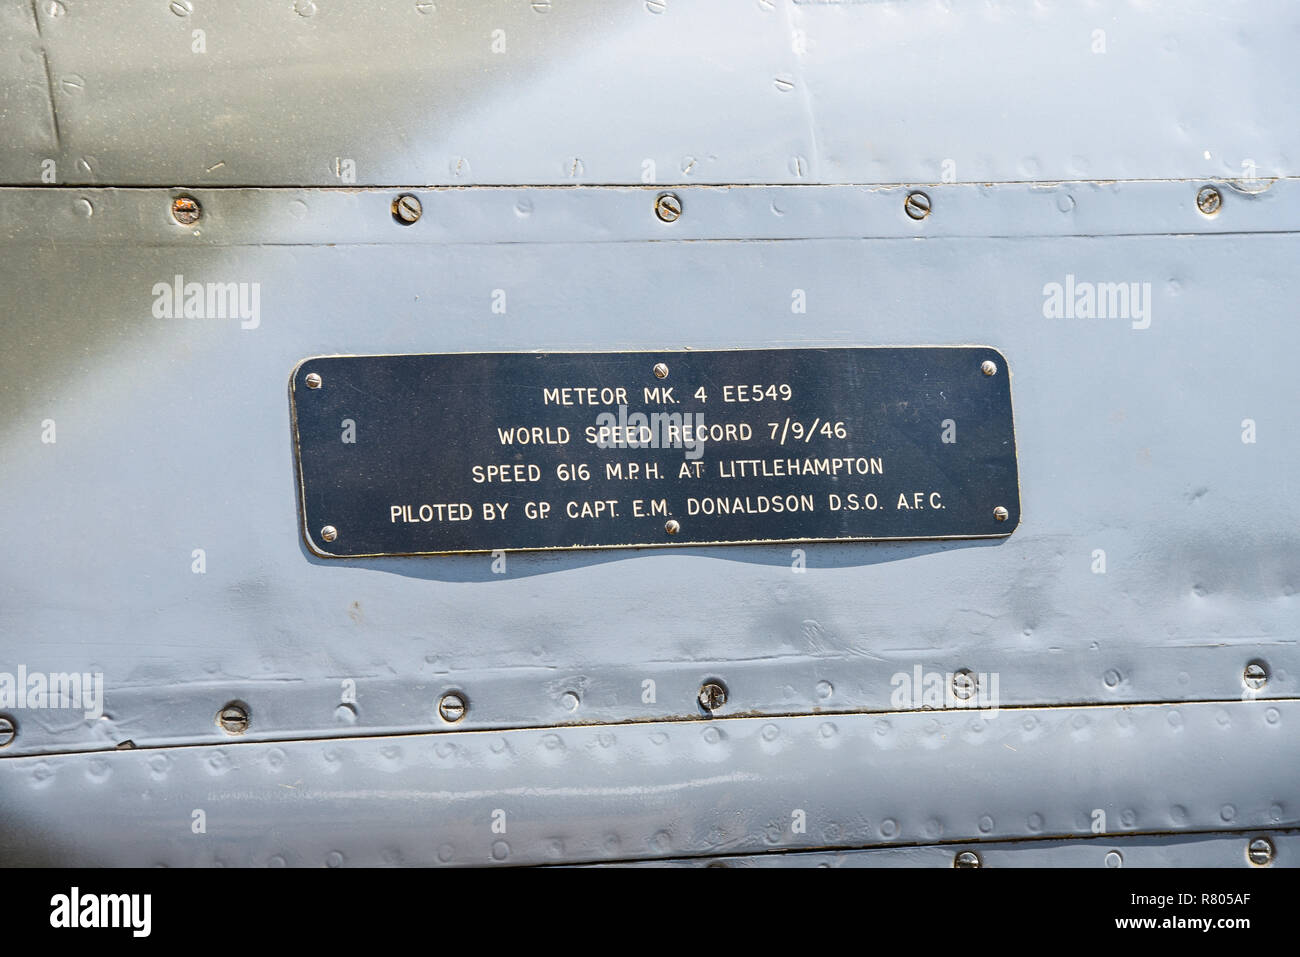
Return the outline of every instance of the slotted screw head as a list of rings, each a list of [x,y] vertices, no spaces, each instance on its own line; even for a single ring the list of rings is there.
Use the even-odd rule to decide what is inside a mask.
[[[718,710],[726,703],[728,696],[726,688],[719,681],[708,681],[701,686],[698,697],[699,704],[705,711],[712,712]]]
[[[446,722],[453,723],[460,721],[465,715],[467,708],[464,698],[460,695],[453,692],[443,696],[438,705],[439,714]]]
[[[202,213],[200,204],[191,196],[177,196],[172,200],[171,209],[174,220],[183,225],[191,225],[197,222],[201,217]]]
[[[954,868],[980,868],[982,864],[981,860],[976,852],[970,851],[962,851],[957,854],[954,859]]]
[[[679,197],[671,193],[664,193],[657,198],[655,206],[656,214],[660,220],[666,223],[675,222],[682,214],[683,208]]]
[[[236,702],[231,702],[222,708],[218,715],[218,722],[224,731],[232,735],[245,733],[249,725],[249,717],[247,709],[242,705]]]
[[[1216,214],[1222,206],[1222,196],[1218,189],[1212,186],[1204,186],[1197,192],[1196,203],[1199,211],[1208,216]]]
[[[1272,861],[1275,851],[1274,845],[1268,838],[1254,838],[1248,845],[1248,857],[1252,864],[1259,866],[1268,865]]]
[[[17,726],[13,719],[6,715],[0,715],[0,748],[5,747],[12,743],[16,736]]]
[[[914,220],[919,221],[925,219],[931,213],[931,204],[928,195],[919,191],[915,191],[908,194],[905,200],[905,210],[908,216]]]
[[[422,204],[418,198],[410,194],[403,194],[394,199],[392,205],[392,215],[397,222],[404,225],[410,225],[419,220],[422,214]]]
[[[974,696],[977,686],[977,677],[966,668],[953,674],[951,682],[954,696],[960,700],[968,700]]]
[[[1261,662],[1251,662],[1245,668],[1243,674],[1243,681],[1246,686],[1253,690],[1258,690],[1263,688],[1267,684],[1268,678],[1268,673],[1266,668]]]

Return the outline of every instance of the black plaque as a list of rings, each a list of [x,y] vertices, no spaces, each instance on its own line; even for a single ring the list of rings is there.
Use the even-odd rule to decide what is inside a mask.
[[[606,353],[497,353],[315,357],[302,361],[291,375],[291,394],[304,537],[313,552],[330,558],[540,549],[857,540],[980,538],[1009,535],[1019,522],[1017,463],[1007,361],[992,347],[891,347]]]

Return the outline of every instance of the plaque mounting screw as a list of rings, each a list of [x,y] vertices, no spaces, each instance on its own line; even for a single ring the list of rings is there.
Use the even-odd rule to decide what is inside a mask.
[[[954,861],[953,868],[980,868],[982,864],[979,855],[972,851],[962,851],[955,856]]]
[[[653,368],[653,374],[659,379],[665,379],[669,374],[669,368],[665,363],[659,362]]]
[[[322,384],[322,379],[319,373],[308,373],[305,379],[305,383],[309,389],[319,389]]]
[[[197,222],[201,216],[201,205],[191,196],[177,196],[171,202],[171,212],[177,223],[184,225],[191,225]]]
[[[676,535],[680,530],[680,525],[678,521],[674,519],[670,519],[665,524],[665,531],[670,535]]]
[[[923,220],[930,214],[931,206],[929,196],[923,192],[915,191],[908,194],[905,201],[905,211],[910,218],[917,221]]]
[[[728,695],[726,688],[720,681],[710,680],[702,684],[698,696],[698,701],[701,707],[707,712],[712,712],[716,711],[725,705]]]
[[[1198,192],[1196,198],[1196,204],[1199,211],[1208,216],[1215,215],[1220,209],[1222,202],[1222,197],[1218,189],[1212,186],[1204,186]]]
[[[994,376],[997,372],[997,364],[991,360],[985,360],[981,365],[981,370],[985,376]]]
[[[994,516],[996,521],[1002,522],[1007,520],[1009,516],[1009,512],[1005,507],[997,506],[994,510]]]
[[[663,193],[656,198],[655,211],[658,218],[665,223],[675,222],[682,215],[682,203],[678,196],[672,193]]]
[[[323,540],[327,542],[332,542],[337,538],[338,534],[337,528],[331,525],[327,525],[322,528],[320,533]]]
[[[1243,680],[1246,687],[1253,690],[1261,690],[1268,682],[1268,673],[1266,668],[1261,662],[1250,662],[1246,667],[1243,673]]]
[[[975,693],[977,686],[977,678],[967,669],[963,669],[953,674],[952,685],[954,696],[960,700],[969,700]]]
[[[422,204],[418,198],[410,194],[403,194],[394,199],[391,207],[394,220],[403,225],[410,225],[419,220],[422,214]]]
[[[1263,837],[1253,839],[1248,846],[1248,858],[1252,864],[1259,866],[1265,866],[1272,862],[1275,850],[1271,841]]]
[[[16,725],[12,718],[6,715],[0,715],[0,748],[7,747],[16,738]]]
[[[225,732],[232,735],[244,734],[249,725],[249,715],[246,706],[239,702],[230,702],[222,708],[218,714],[218,723]]]
[[[464,698],[459,694],[453,692],[443,696],[439,702],[438,709],[439,714],[442,719],[450,723],[455,723],[461,720],[467,711],[467,707]]]

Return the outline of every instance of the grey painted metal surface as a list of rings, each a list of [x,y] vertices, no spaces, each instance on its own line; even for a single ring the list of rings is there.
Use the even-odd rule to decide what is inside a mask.
[[[1076,862],[1111,844],[1153,863],[1241,863],[1224,849],[1264,829],[1292,856],[1297,802],[1297,541],[1295,385],[1277,359],[1300,354],[1296,78],[1288,66],[1295,7],[1214,5],[1216,31],[1176,7],[805,3],[520,4],[494,9],[395,3],[359,5],[196,4],[111,10],[71,1],[0,6],[0,183],[0,464],[0,671],[103,673],[103,708],[10,709],[19,730],[0,752],[0,845],[5,863],[455,863],[603,861],[973,841],[1003,862]],[[841,544],[544,554],[323,562],[297,536],[286,377],[303,356],[344,353],[972,344],[999,347],[1012,365],[1023,522],[1010,541]],[[999,713],[925,712],[917,687],[965,668],[979,674]],[[177,277],[236,289],[247,309],[222,319],[165,307],[155,289]],[[710,723],[699,722],[698,688],[707,678],[725,681],[730,698]],[[1054,303],[1087,286],[1101,315],[1057,317]],[[249,730],[233,739],[215,717],[232,700],[248,704]],[[418,196],[424,213],[408,227],[391,216],[399,191]],[[912,184],[948,181],[924,187],[932,212],[918,222],[903,209]],[[921,864],[947,846],[858,852]],[[667,182],[684,208],[673,224],[653,214]],[[183,227],[170,212],[181,193],[199,201],[201,218]],[[1223,198],[1213,216],[1196,208],[1205,175]],[[454,724],[436,706],[453,690],[469,704]],[[1236,92],[1256,72],[1269,74],[1267,97]],[[808,811],[808,831],[784,835],[796,807]],[[496,808],[509,811],[508,837],[490,830]]]
[[[393,224],[388,193],[219,193],[210,222],[187,230],[170,221],[166,191],[105,191],[81,242],[63,191],[6,191],[4,286],[11,291],[0,390],[10,468],[3,511],[8,599],[0,615],[34,671],[104,671],[107,720],[71,718],[67,712],[31,712],[11,752],[220,740],[213,716],[225,700],[247,700],[254,710],[250,736],[267,738],[442,729],[433,705],[447,689],[471,696],[466,728],[625,721],[695,715],[698,684],[711,675],[726,679],[734,691],[728,713],[894,710],[898,675],[964,669],[999,675],[1002,705],[1295,697],[1297,519],[1285,477],[1297,446],[1287,377],[1259,375],[1261,361],[1300,349],[1293,317],[1295,240],[1285,229],[1292,181],[1233,209],[1232,196],[1220,215],[1249,219],[1257,234],[1143,235],[1149,221],[1202,220],[1184,184],[1078,187],[1076,205],[1136,188],[1144,198],[1110,213],[1112,235],[1010,237],[962,207],[1035,204],[1047,223],[1062,214],[1032,186],[935,190],[935,211],[923,228],[966,215],[965,231],[992,236],[643,241],[641,230],[653,220],[647,190],[565,191],[569,222],[554,242],[506,242],[520,219],[508,192],[454,192],[465,217],[482,220],[471,243],[439,241],[437,203],[414,228]],[[287,373],[303,356],[333,352],[990,343],[1006,353],[1012,366],[1024,520],[1013,541],[685,549],[673,554],[509,555],[502,575],[488,556],[319,563],[303,550],[295,516]],[[1080,280],[1150,283],[1149,317],[1058,319],[1044,317],[1045,285]],[[260,283],[259,317],[156,318],[154,284],[187,281]],[[820,205],[820,190],[786,190],[782,202],[794,212],[807,195],[830,233],[850,230],[853,206]],[[296,202],[333,212],[292,238],[276,212]],[[1266,661],[1271,678],[1258,692],[1243,686],[1243,668]],[[728,191],[761,218],[770,202]],[[1258,421],[1259,442],[1242,442],[1244,419]],[[791,313],[792,290],[803,289],[807,313]],[[47,419],[57,423],[57,443],[42,441]],[[494,290],[504,291],[507,312],[493,313]],[[221,209],[233,201],[245,236]],[[347,681],[358,700],[340,711]]]
[[[988,718],[956,713],[737,719],[703,723],[555,729],[133,751],[0,760],[0,783],[8,815],[24,828],[5,828],[0,848],[5,860],[18,863],[255,865],[526,864],[753,853],[786,849],[934,843],[938,840],[1091,837],[1098,823],[1105,833],[1287,830],[1300,825],[1293,729],[1300,703],[1029,709]],[[206,833],[194,834],[195,811],[202,812]]]
[[[0,36],[6,64],[5,122],[16,133],[0,142],[0,181],[40,184],[43,159],[55,159],[60,183],[239,185],[622,183],[974,182],[1296,175],[1300,86],[1290,64],[1298,11],[1287,2],[1046,4],[1017,0],[975,4],[746,0],[613,4],[582,0],[485,4],[474,0],[282,3],[201,1],[179,18],[164,3],[108,5],[64,0],[0,7]]]
[[[812,851],[632,862],[623,866],[690,867],[713,866],[749,868],[760,867],[873,868],[953,868],[958,854],[971,853],[977,855],[980,867],[1087,868],[1223,868],[1256,866],[1246,857],[1249,843],[1262,837],[1274,846],[1275,856],[1268,866],[1296,868],[1300,845],[1300,836],[1293,831],[1263,831],[1208,834],[1119,836],[1086,840],[1042,840],[877,848],[840,851]]]

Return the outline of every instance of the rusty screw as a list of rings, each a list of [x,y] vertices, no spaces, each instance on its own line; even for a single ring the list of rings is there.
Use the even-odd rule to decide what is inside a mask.
[[[716,711],[725,705],[728,697],[727,689],[720,681],[712,680],[702,684],[698,696],[698,701],[701,707],[707,712],[712,712]]]
[[[16,725],[12,718],[6,715],[0,715],[0,748],[7,747],[16,738]]]
[[[991,360],[984,360],[981,365],[981,371],[986,376],[994,376],[997,372],[997,364]]]
[[[980,868],[982,864],[981,860],[977,853],[968,850],[960,852],[955,856],[953,864],[954,868]]]
[[[456,723],[464,717],[467,710],[466,702],[460,694],[453,692],[443,696],[438,705],[439,714],[442,719],[450,723]]]
[[[994,510],[994,516],[996,521],[1001,522],[1006,521],[1009,516],[1008,510],[1002,506],[997,506]]]
[[[218,714],[218,723],[226,733],[236,735],[244,733],[249,725],[249,715],[246,707],[238,702],[231,702],[222,708]]]
[[[672,193],[665,193],[658,196],[655,206],[655,211],[658,218],[665,223],[675,222],[682,214],[682,203],[678,196]]]
[[[1252,690],[1261,690],[1268,682],[1268,673],[1266,668],[1261,662],[1250,662],[1246,667],[1243,673],[1243,681],[1246,687]]]
[[[1248,845],[1248,858],[1253,865],[1260,866],[1266,866],[1272,862],[1275,851],[1274,845],[1268,838],[1254,838]]]
[[[915,191],[908,194],[905,201],[905,211],[910,218],[917,221],[925,219],[931,213],[931,204],[928,195],[920,191]]]
[[[680,530],[680,523],[674,519],[670,519],[665,524],[665,530],[668,535],[676,535]]]
[[[171,212],[176,222],[183,225],[192,225],[200,219],[202,213],[200,204],[193,197],[181,195],[174,198],[171,205]]]
[[[337,528],[331,525],[327,525],[322,528],[320,533],[322,539],[327,542],[331,542],[337,539],[338,533]]]
[[[422,214],[422,204],[418,198],[410,194],[403,194],[394,199],[391,207],[394,220],[403,225],[410,225],[419,220]]]
[[[1212,186],[1204,186],[1198,192],[1196,198],[1197,208],[1204,214],[1208,216],[1215,215],[1222,206],[1222,196],[1218,189]]]
[[[307,374],[304,381],[308,389],[316,390],[320,388],[322,384],[322,377],[317,373],[313,372]]]

